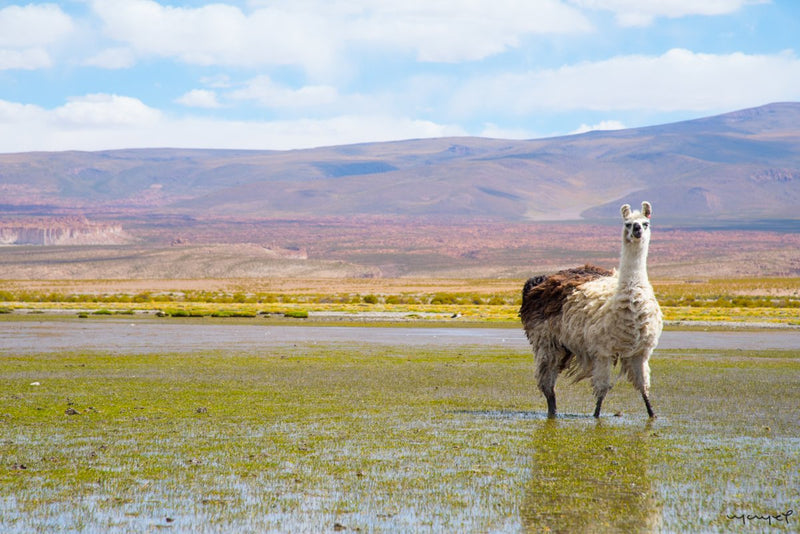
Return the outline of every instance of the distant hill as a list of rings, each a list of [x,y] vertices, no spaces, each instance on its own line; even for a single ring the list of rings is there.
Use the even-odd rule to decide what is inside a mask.
[[[800,103],[778,103],[707,118],[658,126],[525,141],[473,138],[447,138],[364,144],[289,151],[190,150],[169,148],[80,152],[0,154],[0,212],[9,215],[41,215],[73,213],[95,217],[182,215],[194,217],[289,218],[361,215],[438,218],[463,217],[510,221],[594,220],[616,217],[621,202],[637,205],[644,199],[652,201],[660,221],[674,224],[748,227],[776,223],[798,227],[800,198]]]

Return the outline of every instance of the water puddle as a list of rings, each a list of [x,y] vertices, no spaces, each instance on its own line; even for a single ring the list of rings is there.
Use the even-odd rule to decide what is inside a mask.
[[[268,346],[316,343],[345,343],[418,346],[440,346],[481,345],[525,350],[530,346],[521,329],[489,328],[420,328],[250,325],[236,324],[229,325],[126,320],[78,321],[44,321],[0,321],[0,354],[24,354],[73,350],[103,351],[126,354],[164,352],[185,352],[223,350],[258,350]],[[735,347],[744,350],[771,349],[785,350],[800,349],[800,330],[739,332],[667,331],[662,334],[658,349],[724,349]]]

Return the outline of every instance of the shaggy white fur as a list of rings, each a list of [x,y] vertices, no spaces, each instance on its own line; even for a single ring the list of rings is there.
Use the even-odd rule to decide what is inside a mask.
[[[594,416],[599,417],[603,399],[614,384],[612,369],[615,364],[620,363],[620,370],[641,394],[650,417],[655,417],[649,399],[650,376],[649,359],[658,342],[662,329],[662,314],[647,275],[646,264],[649,245],[651,205],[644,201],[641,211],[632,211],[627,204],[620,207],[623,219],[622,246],[619,269],[604,276],[587,270],[596,269],[588,266],[530,280],[526,286],[520,313],[526,333],[535,353],[538,383],[548,402],[548,415],[556,416],[554,387],[558,374],[564,370],[577,381],[590,377],[596,401]]]

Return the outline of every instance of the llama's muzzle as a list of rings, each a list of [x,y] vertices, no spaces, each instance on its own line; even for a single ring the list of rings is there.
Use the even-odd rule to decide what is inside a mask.
[[[635,238],[641,238],[643,230],[641,224],[635,222],[632,229],[632,233]]]

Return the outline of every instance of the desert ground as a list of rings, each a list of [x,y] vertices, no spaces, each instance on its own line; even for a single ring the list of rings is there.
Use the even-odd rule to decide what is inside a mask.
[[[619,225],[576,223],[512,223],[456,220],[450,221],[362,218],[242,221],[218,220],[142,225],[131,222],[126,227],[134,241],[128,244],[85,246],[0,246],[1,280],[79,280],[275,278],[345,278],[524,279],[530,276],[590,262],[609,268],[616,266],[619,254]],[[686,229],[654,226],[650,247],[649,270],[652,279],[703,280],[717,278],[800,277],[800,234],[790,228],[775,230]]]

